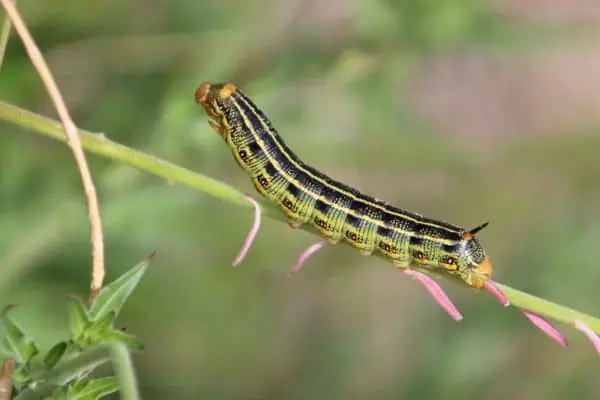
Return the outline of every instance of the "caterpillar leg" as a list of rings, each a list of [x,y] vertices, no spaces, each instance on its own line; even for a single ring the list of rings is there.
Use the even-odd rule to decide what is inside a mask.
[[[461,314],[439,285],[430,277],[424,273],[407,268],[403,268],[402,272],[417,279],[420,283],[424,285],[425,287],[438,303],[450,316],[458,322],[463,318]]]
[[[288,219],[287,222],[288,226],[293,229],[297,229],[301,227],[303,224],[303,222],[301,221],[296,220],[292,219]]]
[[[224,128],[219,124],[210,120],[209,119],[208,123],[211,128],[217,133],[222,136],[224,135]]]
[[[410,263],[409,259],[407,258],[400,258],[396,259],[392,259],[392,264],[397,268],[404,271],[405,270],[409,269]]]
[[[288,276],[292,276],[296,274],[303,266],[308,259],[315,253],[327,245],[329,241],[323,240],[315,243],[307,248],[298,258],[296,262],[293,266],[288,273]]]
[[[261,222],[261,211],[260,206],[257,201],[250,196],[246,195],[247,200],[254,206],[254,221],[252,226],[243,245],[234,261],[232,265],[235,267],[241,263],[245,259],[246,255],[250,248],[259,230]]]

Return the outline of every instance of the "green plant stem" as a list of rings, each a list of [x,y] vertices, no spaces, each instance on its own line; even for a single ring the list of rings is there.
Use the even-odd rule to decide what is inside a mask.
[[[122,400],[135,400],[141,398],[139,394],[136,378],[135,369],[132,362],[130,353],[125,345],[119,342],[115,342],[110,344],[109,350],[115,371],[119,384],[119,395]]]
[[[538,314],[544,316],[551,318],[564,323],[572,324],[577,320],[579,320],[587,325],[596,332],[600,334],[600,321],[599,319],[561,305],[549,301],[532,295],[527,293],[496,282],[496,284],[499,288],[507,297],[511,302],[511,304]]]
[[[184,185],[202,192],[234,205],[248,207],[253,207],[245,198],[244,194],[224,183],[157,158],[108,140],[104,135],[79,130],[82,144],[85,150],[115,160],[119,161],[170,181]],[[566,323],[573,324],[576,320],[580,320],[588,325],[591,329],[600,334],[600,319],[585,314],[548,301],[504,285],[497,284],[513,305],[522,309]],[[32,131],[62,142],[66,140],[62,132],[62,128],[58,122],[31,112],[0,101],[0,118]],[[274,206],[260,202],[264,214],[281,221],[285,221],[281,213],[277,212]],[[303,229],[314,233],[315,229],[303,225]]]

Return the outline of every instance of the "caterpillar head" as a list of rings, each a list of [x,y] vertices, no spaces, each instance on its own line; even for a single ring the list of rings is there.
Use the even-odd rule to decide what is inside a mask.
[[[226,117],[223,110],[225,109],[225,103],[237,89],[236,86],[230,83],[220,84],[212,84],[204,81],[197,89],[195,93],[195,100],[205,111],[209,119],[209,125],[218,133],[223,134],[224,132],[226,121]]]
[[[474,235],[489,223],[486,223],[462,234],[462,239],[459,244],[451,265],[441,262],[441,266],[449,273],[455,276],[469,285],[474,288],[479,288],[483,287],[486,281],[491,278],[493,271],[492,266],[483,248],[480,243]]]
[[[487,280],[491,278],[492,272],[492,265],[487,257],[483,248],[474,235],[488,224],[486,223],[469,231],[463,231],[450,243],[446,245],[442,245],[439,251],[427,252],[428,243],[424,243],[423,248],[414,250],[412,255],[411,266],[427,273],[433,273],[445,277],[453,278],[474,288],[480,288],[484,286]],[[440,245],[433,242],[433,246]]]
[[[474,288],[481,288],[487,280],[491,278],[493,270],[492,266],[483,249],[479,242],[475,237],[471,237],[462,241],[458,255],[457,264],[459,275],[467,284]]]

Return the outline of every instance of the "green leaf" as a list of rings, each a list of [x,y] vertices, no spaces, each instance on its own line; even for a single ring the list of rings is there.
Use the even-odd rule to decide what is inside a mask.
[[[110,357],[107,350],[104,346],[94,346],[83,351],[71,354],[67,357],[63,355],[60,361],[56,363],[52,369],[45,368],[41,368],[31,372],[30,375],[31,380],[42,385],[51,385],[63,386],[74,380],[80,381],[86,377],[91,371],[110,360]]]
[[[13,354],[9,343],[6,337],[5,338],[4,336],[0,342],[0,352],[6,358],[10,358]]]
[[[119,388],[119,385],[117,379],[113,377],[105,377],[89,381],[84,387],[80,386],[72,390],[69,387],[68,398],[70,400],[87,400],[98,399],[109,394],[117,392]]]
[[[23,338],[19,346],[20,351],[19,352],[23,360],[23,363],[28,364],[29,362],[39,351],[36,345],[32,339],[28,337],[23,337]]]
[[[52,393],[52,395],[51,399],[54,400],[65,400],[69,399],[67,392],[64,388],[58,387],[57,389],[56,387]],[[41,397],[43,396],[38,396]]]
[[[2,313],[2,325],[5,337],[9,345],[12,357],[13,355],[19,363],[26,363],[28,354],[30,350],[26,345],[22,347],[24,340],[30,340],[29,338],[25,339],[26,337],[24,333],[7,315],[8,308],[5,308]]]
[[[105,315],[101,318],[95,321],[88,329],[89,335],[92,336],[100,335],[112,328],[113,322],[116,316],[115,312],[111,311]]]
[[[110,312],[114,312],[115,317],[123,306],[125,302],[135,288],[146,271],[150,260],[146,259],[135,266],[117,279],[101,290],[91,307],[89,313],[92,320],[97,320],[103,317]]]
[[[129,350],[138,351],[142,351],[144,348],[144,343],[139,339],[133,335],[127,333],[119,330],[111,330],[106,332],[101,336],[99,338],[101,343],[107,343],[113,341],[117,341],[123,343]]]
[[[84,389],[87,383],[81,379],[77,379],[69,383],[67,387],[65,388],[67,389],[69,394],[74,394]]]
[[[69,319],[69,323],[72,335],[75,340],[81,336],[85,330],[90,324],[90,320],[85,304],[81,298],[74,296],[69,296],[68,299]]]
[[[27,371],[24,365],[19,366],[12,372],[11,377],[13,384],[14,388],[20,391],[25,388],[29,385],[31,381],[29,377],[30,374],[28,370]]]
[[[59,342],[50,349],[44,358],[43,363],[47,368],[53,368],[56,364],[61,359],[65,352],[67,348],[67,342]]]

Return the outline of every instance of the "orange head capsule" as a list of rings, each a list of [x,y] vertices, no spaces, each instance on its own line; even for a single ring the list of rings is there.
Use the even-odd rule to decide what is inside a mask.
[[[195,100],[197,104],[203,105],[207,100],[209,93],[211,89],[211,85],[212,84],[205,82],[199,86],[195,92]]]
[[[195,94],[195,100],[199,105],[204,106],[213,102],[226,100],[237,90],[236,86],[230,83],[220,84],[213,84],[206,82],[204,82],[196,89]]]
[[[237,89],[236,86],[230,83],[222,84],[213,84],[205,82],[199,86],[195,92],[195,100],[205,111],[209,118],[209,124],[217,133],[224,134],[225,130],[224,123],[224,115],[225,103]]]
[[[493,271],[491,263],[486,255],[484,250],[479,241],[475,238],[475,234],[487,225],[487,223],[463,234],[463,239],[460,244],[457,263],[457,275],[473,288],[479,288],[483,287],[486,281],[491,278]]]
[[[422,258],[421,265],[429,266],[430,271],[441,275],[454,277],[472,287],[477,289],[483,287],[487,280],[491,278],[493,271],[492,266],[483,248],[478,240],[473,236],[487,224],[481,226],[461,234],[460,239],[456,242],[449,246],[443,246],[439,251],[434,253],[430,258]]]

